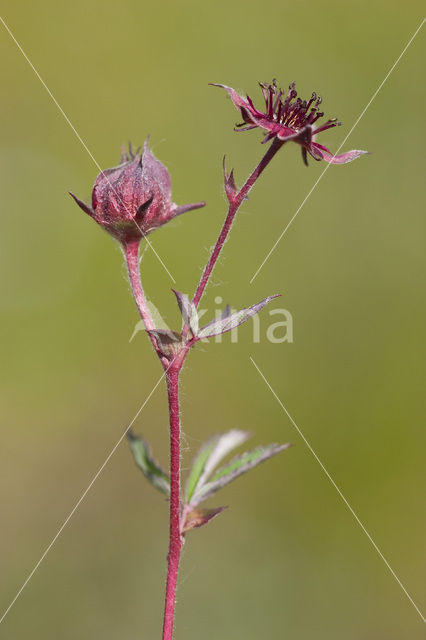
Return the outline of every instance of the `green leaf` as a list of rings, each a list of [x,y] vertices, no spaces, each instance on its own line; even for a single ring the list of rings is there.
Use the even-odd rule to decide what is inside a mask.
[[[136,436],[131,432],[129,431],[127,435],[132,453],[136,464],[141,470],[145,476],[153,486],[168,496],[170,495],[170,481],[169,477],[151,455],[150,449],[148,444],[142,437]]]
[[[215,319],[203,327],[198,331],[197,338],[200,339],[212,337],[230,331],[245,322],[261,310],[267,303],[280,295],[274,295],[268,297],[261,301],[251,306],[232,313],[227,313],[227,314]]]
[[[190,503],[194,492],[201,487],[223,458],[235,448],[247,440],[250,436],[249,432],[238,430],[232,430],[226,433],[216,435],[207,441],[200,449],[193,462],[191,470],[188,477],[187,483],[186,494],[188,503]]]
[[[194,506],[207,499],[224,486],[228,484],[241,475],[245,473],[259,464],[291,446],[288,442],[287,444],[281,445],[273,444],[266,446],[260,446],[253,450],[238,456],[222,467],[213,475],[209,481],[198,487],[192,496],[191,503]]]
[[[218,436],[216,436],[206,443],[205,443],[196,456],[193,462],[187,481],[186,494],[188,503],[189,502],[198,484],[205,467],[205,465],[208,459],[215,447]]]

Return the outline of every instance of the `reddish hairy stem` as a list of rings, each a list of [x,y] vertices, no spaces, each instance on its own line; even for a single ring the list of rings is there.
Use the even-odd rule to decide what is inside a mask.
[[[167,384],[170,424],[170,526],[167,577],[162,640],[173,640],[173,628],[177,579],[183,540],[180,529],[180,427],[179,404],[179,377],[185,358],[192,345],[192,341],[187,342],[180,353],[171,362],[161,354],[154,336],[149,335],[154,348],[164,367]],[[239,191],[229,198],[230,202],[227,215],[217,241],[204,270],[193,299],[194,304],[198,306],[222,249],[230,232],[234,218],[241,205],[258,178],[283,144],[281,140],[275,139],[259,163]],[[131,287],[141,317],[148,332],[155,328],[151,315],[147,306],[139,274],[139,242],[126,243],[124,248]],[[186,326],[182,332],[185,337],[189,331]]]
[[[140,241],[136,240],[124,244],[124,250],[130,283],[133,295],[141,317],[145,326],[145,329],[149,331],[154,329],[154,324],[149,309],[148,309],[143,289],[140,278],[139,263],[139,249]]]
[[[179,405],[179,375],[185,357],[189,349],[189,345],[172,364],[161,354],[154,336],[149,334],[152,344],[164,367],[167,384],[170,421],[170,531],[167,578],[163,630],[163,640],[172,640],[175,603],[175,597],[180,555],[183,542],[180,533],[180,428]],[[140,277],[139,266],[139,241],[124,244],[124,249],[130,284],[135,301],[146,330],[150,331],[155,328],[152,317],[147,305]]]
[[[145,296],[140,277],[139,260],[139,251],[140,241],[136,240],[124,244],[123,246],[132,293],[145,328],[148,332],[153,330],[155,327],[151,314],[147,305]],[[154,336],[148,333],[149,337],[154,348],[165,369],[169,363],[161,354],[159,350]]]
[[[217,241],[210,256],[209,260],[204,270],[193,299],[193,302],[197,307],[208,283],[213,270],[223,247],[230,232],[234,218],[239,208],[258,178],[284,143],[276,138],[264,156],[239,191],[235,195],[230,203],[227,215]]]
[[[166,374],[170,420],[170,533],[168,557],[168,566],[163,629],[163,640],[172,640],[175,603],[176,586],[180,556],[183,543],[180,531],[180,427],[179,404],[179,376],[182,360],[176,366],[172,363]]]

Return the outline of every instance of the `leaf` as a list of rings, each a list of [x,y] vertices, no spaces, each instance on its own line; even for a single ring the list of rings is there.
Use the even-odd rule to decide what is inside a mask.
[[[188,477],[186,493],[188,502],[191,503],[191,498],[194,493],[207,479],[224,457],[234,449],[247,440],[250,436],[249,432],[238,430],[232,430],[226,433],[216,435],[207,441],[201,448],[194,459],[190,473]]]
[[[266,446],[260,446],[253,450],[238,456],[219,469],[210,480],[200,487],[194,494],[191,501],[191,505],[196,505],[210,497],[220,489],[241,475],[245,473],[259,464],[291,446],[288,442],[287,444],[281,445],[273,444]]]
[[[172,289],[177,299],[178,305],[185,324],[190,328],[192,333],[194,337],[197,335],[199,327],[199,323],[197,310],[195,306],[188,296],[177,291]]]
[[[250,318],[257,313],[267,304],[273,299],[280,296],[279,294],[268,297],[254,305],[218,318],[212,321],[199,330],[197,337],[200,339],[207,338],[227,332],[247,321]]]
[[[141,437],[135,436],[130,430],[127,435],[132,453],[136,464],[141,470],[145,476],[153,486],[168,496],[170,495],[170,481],[169,477],[151,455],[150,449],[148,443]]]
[[[217,507],[219,508],[203,509],[195,509],[188,513],[186,517],[185,522],[182,528],[182,533],[185,533],[193,528],[197,528],[203,526],[209,522],[220,513],[228,507]]]

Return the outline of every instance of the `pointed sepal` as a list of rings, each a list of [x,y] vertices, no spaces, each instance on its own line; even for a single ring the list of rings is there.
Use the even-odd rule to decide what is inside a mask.
[[[321,150],[321,154],[323,158],[327,162],[331,164],[345,164],[351,162],[361,156],[366,154],[370,154],[370,152],[362,150],[353,150],[337,155],[333,155],[333,154],[323,150]]]
[[[174,204],[171,209],[168,218],[169,219],[179,216],[186,212],[198,209],[205,207],[206,202],[202,201],[203,202],[192,203],[184,205],[179,206]]]
[[[70,191],[69,192],[69,193],[74,200],[83,211],[91,217],[93,217],[94,213],[92,209],[92,208],[87,205]]]

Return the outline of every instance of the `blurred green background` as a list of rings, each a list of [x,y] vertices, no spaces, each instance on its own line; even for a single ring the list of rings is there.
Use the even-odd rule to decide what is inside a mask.
[[[205,344],[189,356],[183,379],[184,468],[201,442],[215,432],[236,427],[254,431],[253,443],[293,442],[296,446],[231,486],[214,502],[232,507],[207,528],[188,534],[178,593],[176,640],[222,639],[417,640],[424,636],[422,620],[248,359],[251,354],[420,609],[424,603],[422,434],[425,416],[425,352],[424,79],[425,33],[423,28],[345,145],[345,149],[366,148],[374,153],[350,165],[330,168],[253,284],[249,280],[325,166],[316,162],[305,168],[296,145],[281,150],[241,212],[204,302],[213,313],[215,295],[240,307],[279,291],[294,320],[294,344],[252,343],[250,325],[240,331],[238,344]],[[54,2],[3,2],[1,14],[102,168],[116,165],[122,142],[142,143],[149,132],[154,152],[171,170],[175,202],[208,201],[205,210],[186,214],[150,238],[183,292],[192,293],[226,210],[220,165],[225,152],[240,181],[261,157],[260,133],[233,134],[238,115],[224,94],[206,83],[223,82],[261,99],[256,81],[277,78],[283,86],[295,79],[302,98],[319,91],[327,116],[338,116],[345,126],[326,133],[321,141],[335,151],[422,20],[421,2],[235,2]],[[120,250],[72,201],[66,190],[88,199],[97,168],[5,30],[1,27],[2,86],[1,115],[1,424],[1,611],[6,608],[160,376],[160,367],[142,334],[128,343],[138,317],[129,294]],[[121,444],[0,627],[2,639],[150,640],[160,637],[167,540],[167,503],[139,476],[125,442]],[[170,278],[149,249],[142,262],[146,291],[174,329],[180,326]],[[145,435],[164,464],[167,460],[167,419],[164,387],[160,385],[136,421],[135,431]]]

